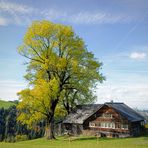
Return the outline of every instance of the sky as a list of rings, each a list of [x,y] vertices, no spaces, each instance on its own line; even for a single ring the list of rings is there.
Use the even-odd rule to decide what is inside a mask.
[[[115,102],[123,102],[134,108],[143,109],[148,109],[148,0],[70,0],[0,0],[0,98],[4,100],[13,100],[18,99],[16,93],[27,87],[27,83],[23,77],[25,74],[26,64],[25,66],[26,59],[18,54],[17,49],[23,42],[23,37],[29,25],[35,20],[48,20],[54,22],[72,26],[76,34],[83,38],[89,51],[94,52],[95,58],[103,63],[102,69],[101,71],[106,78],[103,84],[98,84],[96,91],[97,99],[97,103],[104,103],[112,100]]]

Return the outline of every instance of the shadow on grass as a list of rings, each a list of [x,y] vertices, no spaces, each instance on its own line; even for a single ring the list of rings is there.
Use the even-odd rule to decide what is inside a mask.
[[[121,138],[110,138],[102,137],[98,138],[94,136],[75,136],[77,137],[71,136],[61,136],[57,137],[57,139],[55,140],[62,141],[72,141],[70,142],[75,141],[88,141],[86,140],[93,141],[97,140],[100,141],[106,141],[113,140],[111,141],[115,140],[119,140],[132,139],[132,138],[136,139],[141,137],[142,138],[145,140],[148,140],[148,134],[143,134],[145,135],[135,137]]]
[[[58,139],[60,140],[69,141],[85,141],[90,140],[88,141],[100,140],[98,141],[110,140],[121,139],[119,138],[113,138],[99,137],[101,138],[93,137],[83,137],[79,136],[81,137],[66,137],[62,139]]]
[[[76,141],[77,140],[81,141],[86,140],[96,140],[98,138],[94,137],[77,137]]]

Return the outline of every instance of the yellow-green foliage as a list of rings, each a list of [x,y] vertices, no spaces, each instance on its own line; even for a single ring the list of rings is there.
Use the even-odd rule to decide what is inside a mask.
[[[16,135],[15,140],[18,141],[24,141],[28,140],[28,139],[27,135]]]
[[[18,117],[18,121],[20,121],[25,124],[32,125],[32,123],[33,123],[42,119],[44,119],[50,110],[51,98],[55,98],[57,94],[58,88],[58,84],[56,79],[52,79],[50,82],[46,82],[45,80],[38,79],[38,81],[36,81],[36,84],[34,88],[33,89],[29,89],[23,90],[22,91],[18,93],[20,100],[21,100],[17,107],[20,111],[24,110],[24,111],[20,113]]]
[[[29,63],[27,69],[27,74],[25,77],[31,85],[30,89],[25,89],[18,93],[19,97],[21,101],[18,106],[18,108],[20,111],[19,115],[18,120],[22,122],[30,125],[34,122],[53,114],[56,109],[56,116],[61,113],[61,114],[65,114],[62,103],[64,98],[65,92],[71,90],[75,91],[79,91],[79,95],[82,94],[82,95],[86,94],[95,86],[96,82],[102,82],[105,78],[98,72],[102,64],[96,61],[92,53],[87,51],[86,47],[83,40],[76,35],[71,27],[59,24],[55,24],[48,21],[42,20],[44,21],[36,21],[28,28],[27,32],[24,37],[24,41],[22,45],[18,49],[19,53],[29,59]],[[54,110],[52,105],[55,103],[56,104]],[[81,99],[85,100],[85,96]],[[78,97],[76,98],[82,98]]]
[[[148,124],[145,124],[145,128],[148,129]]]

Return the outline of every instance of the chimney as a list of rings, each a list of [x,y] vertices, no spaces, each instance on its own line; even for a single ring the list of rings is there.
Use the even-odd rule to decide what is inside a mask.
[[[112,99],[110,102],[113,103],[114,103]]]

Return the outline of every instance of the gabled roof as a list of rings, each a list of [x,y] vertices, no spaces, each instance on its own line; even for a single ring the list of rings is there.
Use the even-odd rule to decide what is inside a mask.
[[[114,103],[108,102],[110,103],[105,103],[107,106],[108,104],[108,106],[113,108],[123,116],[127,118],[129,121],[133,122],[140,121],[144,120],[144,117],[128,106],[126,104],[122,103]]]
[[[63,122],[64,123],[70,123],[83,124],[83,122],[96,112],[101,108],[106,105],[113,108],[118,112],[124,117],[128,119],[131,122],[140,121],[144,120],[144,117],[139,114],[134,110],[129,107],[123,103],[119,103],[107,102],[109,103],[102,104],[98,104],[82,105],[78,105],[74,111],[69,114]]]
[[[98,110],[99,110],[100,106],[101,107],[103,106],[100,104],[91,104],[87,105],[78,105],[74,111],[69,114],[63,122],[64,123],[74,123],[83,124],[84,121],[94,113]]]

